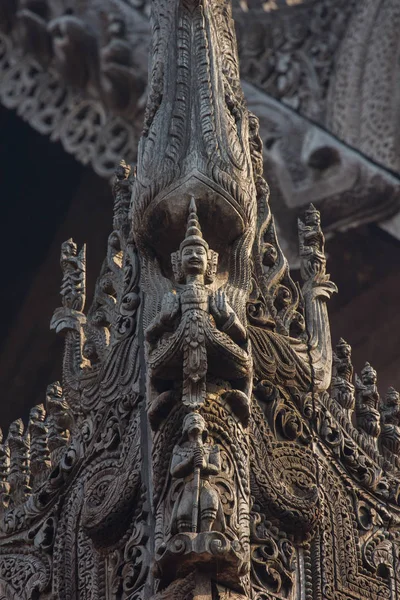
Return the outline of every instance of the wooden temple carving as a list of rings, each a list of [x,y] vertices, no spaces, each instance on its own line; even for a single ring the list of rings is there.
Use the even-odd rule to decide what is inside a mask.
[[[30,600],[390,600],[400,598],[400,462],[400,399],[393,387],[382,397],[377,388],[377,374],[368,362],[354,382],[350,346],[342,338],[332,351],[327,305],[336,288],[327,273],[320,212],[311,204],[298,224],[302,285],[294,282],[278,240],[269,204],[269,188],[263,176],[262,146],[256,117],[248,111],[240,82],[236,40],[229,0],[152,0],[152,60],[143,129],[134,170],[122,160],[115,173],[113,226],[90,306],[86,309],[86,251],[69,238],[61,247],[61,305],[51,318],[51,328],[65,339],[62,380],[48,385],[44,404],[33,407],[27,427],[18,419],[0,439],[0,598]],[[90,79],[93,41],[89,30],[81,31],[71,15],[44,31],[40,19],[35,19],[43,62],[46,58],[46,36],[55,36],[60,63],[75,38],[85,49],[85,63],[65,77]],[[114,97],[107,82],[132,65],[113,64],[125,51],[121,21],[110,16],[108,49],[103,49],[101,87],[109,102],[123,110],[121,97]],[[20,18],[31,19],[28,9]]]

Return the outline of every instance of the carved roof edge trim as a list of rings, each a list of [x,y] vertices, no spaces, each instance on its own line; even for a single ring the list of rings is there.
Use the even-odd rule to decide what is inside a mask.
[[[123,156],[128,163],[135,163],[138,135],[133,124],[129,123],[122,117],[109,114],[101,103],[65,86],[54,69],[45,71],[31,55],[22,56],[7,35],[0,33],[0,102],[7,108],[13,110],[34,129],[51,140],[60,142],[67,153],[71,154],[84,165],[90,165],[96,173],[102,177],[109,179],[114,175],[115,167]]]

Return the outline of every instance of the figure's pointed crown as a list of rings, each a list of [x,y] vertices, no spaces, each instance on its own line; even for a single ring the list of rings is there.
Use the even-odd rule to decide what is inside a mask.
[[[369,362],[366,362],[365,365],[361,371],[361,375],[372,374],[376,377],[377,373],[375,369],[371,366]]]
[[[351,354],[351,347],[348,342],[347,342],[342,338],[340,338],[338,343],[336,347],[336,351],[340,352],[344,350],[349,350]]]
[[[305,211],[305,213],[306,215],[311,214],[319,213],[319,212],[316,208],[311,202],[308,207]]]
[[[192,196],[189,207],[189,213],[188,217],[187,224],[186,234],[184,239],[180,245],[180,252],[185,247],[189,245],[201,245],[208,251],[209,247],[207,243],[204,239],[202,233],[197,213],[197,209],[195,200]]]
[[[393,387],[389,387],[387,391],[386,398],[387,402],[388,400],[392,400],[394,403],[398,403],[400,399],[400,395],[398,391],[394,388]]]

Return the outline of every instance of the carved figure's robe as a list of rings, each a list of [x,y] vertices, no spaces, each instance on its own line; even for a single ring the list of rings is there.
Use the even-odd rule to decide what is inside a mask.
[[[169,380],[177,378],[182,372],[182,363],[185,377],[195,382],[205,378],[207,373],[211,373],[227,379],[240,379],[247,376],[251,365],[251,359],[246,351],[233,341],[232,337],[238,338],[237,318],[234,314],[229,318],[222,331],[217,328],[209,311],[209,299],[210,293],[204,285],[195,282],[187,284],[179,296],[181,312],[181,318],[178,326],[174,332],[164,335],[149,352],[149,364],[154,376]]]

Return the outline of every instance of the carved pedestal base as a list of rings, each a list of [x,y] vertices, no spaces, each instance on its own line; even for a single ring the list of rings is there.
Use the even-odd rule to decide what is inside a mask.
[[[211,576],[221,581],[236,582],[240,585],[240,577],[244,575],[247,566],[244,552],[239,540],[231,541],[223,534],[219,532],[188,533],[176,534],[156,550],[155,575],[160,578],[166,583],[177,577],[183,577],[198,567],[204,567]]]

